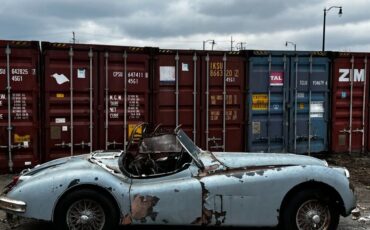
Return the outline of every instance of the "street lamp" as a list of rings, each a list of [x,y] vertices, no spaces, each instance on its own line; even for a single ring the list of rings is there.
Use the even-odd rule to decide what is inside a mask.
[[[286,41],[285,45],[287,48],[288,44],[290,44],[294,46],[294,51],[296,51],[296,43],[290,41]]]
[[[203,50],[205,50],[205,45],[208,41],[209,42],[212,44],[212,51],[215,44],[216,44],[215,41],[216,40],[205,40],[207,41],[203,41]]]
[[[341,17],[343,13],[342,10],[342,6],[332,6],[328,8],[329,9],[324,8],[324,12],[323,27],[323,38],[322,47],[322,51],[325,51],[325,32],[326,20],[326,16],[327,12],[331,10],[333,8],[337,8],[339,9],[338,13],[339,17]]]

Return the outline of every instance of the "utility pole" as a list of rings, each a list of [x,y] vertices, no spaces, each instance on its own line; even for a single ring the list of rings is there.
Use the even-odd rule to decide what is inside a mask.
[[[72,41],[74,45],[76,41],[75,35],[75,32],[73,30],[72,32],[72,36],[73,34]]]
[[[232,35],[231,38],[231,51],[233,51],[233,44],[234,40],[232,39]]]

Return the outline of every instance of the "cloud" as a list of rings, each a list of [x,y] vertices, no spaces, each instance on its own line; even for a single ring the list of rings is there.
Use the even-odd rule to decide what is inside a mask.
[[[340,19],[337,15],[337,9],[332,9],[327,13],[326,48],[337,50],[348,49],[356,51],[369,51],[370,41],[367,31],[370,18],[368,11],[368,0],[354,0],[350,1],[340,0],[303,0],[299,1],[293,0],[185,0],[168,1],[164,0],[113,0],[109,1],[89,0],[66,0],[62,1],[52,0],[2,0],[2,6],[0,10],[0,28],[2,28],[2,38],[6,39],[29,40],[44,40],[62,42],[70,42],[74,30],[79,42],[88,42],[124,45],[149,46],[158,46],[166,48],[174,48],[197,49],[202,48],[202,41],[209,39],[216,39],[216,49],[228,49],[230,45],[230,36],[236,42],[246,42],[249,49],[287,49],[284,45],[286,40],[296,42],[298,49],[313,50],[320,50],[322,41],[323,11],[324,7],[335,5],[343,5],[343,15]]]

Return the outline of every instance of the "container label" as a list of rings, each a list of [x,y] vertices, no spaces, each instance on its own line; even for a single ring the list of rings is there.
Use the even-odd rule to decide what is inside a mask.
[[[129,139],[131,135],[135,128],[138,124],[134,123],[136,124],[128,124],[128,137]],[[138,130],[137,128],[135,135],[136,133],[135,137],[140,137],[142,134],[142,126],[140,126],[139,128],[138,126]]]
[[[65,123],[66,121],[66,119],[64,118],[55,118],[55,123],[59,124],[60,123]]]
[[[340,75],[338,81],[341,82],[350,82],[351,77],[353,80],[353,82],[364,82],[365,76],[365,70],[363,69],[354,69],[352,72],[352,69],[339,69],[339,73]]]
[[[160,81],[163,82],[175,82],[175,66],[160,66]]]
[[[65,84],[63,83],[69,82],[69,79],[63,74],[54,73],[54,74],[50,76],[55,79],[58,85]]]
[[[14,119],[19,120],[28,120],[29,118],[29,114],[27,110],[27,97],[25,93],[13,93],[12,96],[13,103],[12,112]]]
[[[14,143],[17,143],[30,142],[30,135],[24,135],[22,136],[18,134],[14,134]]]
[[[86,78],[86,70],[84,69],[77,69],[77,78],[82,79]]]
[[[313,118],[323,118],[324,114],[324,102],[322,101],[312,101],[310,105],[310,117]]]
[[[261,122],[259,121],[253,121],[252,124],[252,134],[260,134],[261,132]]]
[[[186,63],[182,63],[182,71],[184,71],[188,72],[189,70],[189,65]]]
[[[271,72],[270,79],[270,86],[283,86],[284,80],[284,73],[282,72]]]
[[[57,93],[56,96],[56,98],[64,98],[65,97],[63,93]]]
[[[252,97],[252,110],[267,110],[268,108],[268,95],[266,94],[253,94]]]

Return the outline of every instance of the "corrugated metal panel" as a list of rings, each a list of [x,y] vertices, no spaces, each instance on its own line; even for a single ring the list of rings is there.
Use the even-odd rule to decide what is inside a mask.
[[[309,56],[305,53],[301,54],[300,53],[296,56],[291,58],[290,98],[292,111],[291,109],[289,124],[290,124],[290,141],[288,151],[296,153],[316,153],[328,151],[328,118],[330,105],[328,96],[329,92],[329,82],[330,62],[327,57],[319,57]]]
[[[154,88],[153,93],[154,103],[153,101],[154,119],[154,123],[160,124],[164,127],[172,129],[178,125],[182,124],[182,127],[195,142],[195,143],[200,144],[200,135],[203,134],[199,132],[200,122],[200,67],[200,59],[196,53],[191,51],[178,50],[158,50],[158,53],[155,57]]]
[[[359,53],[336,53],[336,54],[333,60],[333,71],[332,78],[333,83],[332,112],[332,128],[331,132],[332,138],[332,143],[331,147],[332,151],[337,153],[348,152],[362,152],[366,151],[366,146],[368,131],[368,98],[369,92],[368,88],[369,78],[369,70],[368,55]]]
[[[39,132],[39,122],[40,118],[38,112],[39,88],[39,56],[40,54],[38,42],[18,41],[0,41],[0,137],[0,171],[10,171],[13,169],[18,170],[33,166],[39,162],[39,143],[40,139]]]
[[[45,122],[44,132],[45,138],[45,160],[55,159],[60,157],[85,153],[97,148],[97,114],[98,80],[97,76],[98,70],[98,54],[93,46],[85,45],[64,44],[54,43],[42,43],[43,56],[44,60],[44,82],[43,87]]]
[[[149,74],[149,56],[143,48],[131,47],[104,46],[100,47],[101,51],[99,57],[99,115],[99,149],[124,149],[123,145],[128,140],[131,129],[139,123],[149,121]],[[125,107],[125,97],[127,102]],[[125,78],[127,80],[125,85]]]
[[[202,137],[202,148],[214,151],[244,151],[244,137],[245,115],[244,115],[246,104],[244,99],[245,97],[245,58],[237,52],[207,52],[202,54],[201,60],[202,62],[202,76],[201,78],[202,90],[200,94],[202,99],[201,105],[202,123],[201,129]]]
[[[248,97],[249,106],[248,115],[249,119],[248,138],[248,151],[277,152],[314,153],[326,151],[328,150],[327,122],[329,109],[329,102],[328,98],[329,88],[328,80],[330,63],[328,57],[321,57],[317,54],[304,52],[277,52],[253,52],[253,57],[250,58],[250,64],[248,80],[249,84]]]

